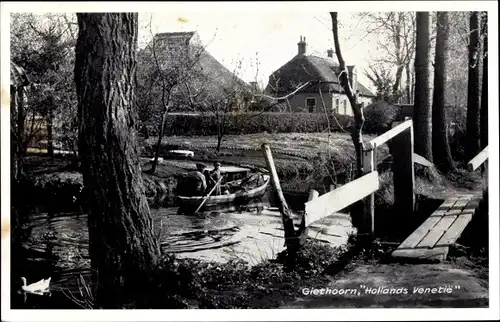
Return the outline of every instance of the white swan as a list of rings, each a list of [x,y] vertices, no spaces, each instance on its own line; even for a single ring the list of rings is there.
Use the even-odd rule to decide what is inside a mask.
[[[47,279],[43,279],[35,283],[28,285],[25,277],[21,277],[23,284],[21,288],[23,291],[31,293],[35,293],[37,294],[42,293],[48,291],[49,285],[50,285],[51,277]]]

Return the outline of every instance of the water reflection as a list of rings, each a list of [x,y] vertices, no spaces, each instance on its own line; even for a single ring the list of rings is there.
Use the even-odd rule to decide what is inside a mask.
[[[90,280],[90,263],[88,247],[87,215],[81,211],[49,212],[32,209],[22,219],[18,242],[12,243],[11,257],[12,261],[11,271],[12,281],[11,304],[12,308],[83,308],[68,298],[68,294],[77,294],[82,290],[81,279]],[[269,209],[270,203],[264,198],[252,200],[247,205],[226,205],[208,208],[202,213],[195,215],[184,214],[175,207],[152,207],[151,211],[155,231],[160,241],[163,252],[173,253],[182,258],[191,258],[223,262],[236,258],[244,259],[252,265],[266,259],[273,258],[284,249],[282,225],[279,211]],[[334,216],[324,223],[310,227],[310,237],[318,238],[337,245],[346,243],[350,225],[343,216]],[[22,275],[30,281],[37,281],[43,278],[52,277],[51,296],[20,293]]]
[[[44,212],[35,208],[30,210],[28,214],[23,216],[17,241],[12,243],[12,283],[11,302],[12,308],[53,308],[58,306],[54,302],[60,303],[59,307],[73,308],[75,304],[69,300],[67,294],[80,292],[78,281],[90,276],[90,260],[88,250],[88,242],[87,215],[81,211],[53,212]],[[154,227],[159,238],[163,251],[181,254],[185,252],[190,253],[189,258],[197,251],[224,246],[224,240],[229,239],[245,225],[245,221],[236,216],[237,212],[249,211],[257,215],[256,209],[263,209],[265,205],[259,199],[247,207],[241,206],[235,206],[211,208],[197,215],[186,215],[178,212],[178,208],[172,207],[151,209]],[[28,294],[20,291],[22,283],[21,279],[22,275],[30,281],[37,281],[43,278],[52,277],[51,294]]]

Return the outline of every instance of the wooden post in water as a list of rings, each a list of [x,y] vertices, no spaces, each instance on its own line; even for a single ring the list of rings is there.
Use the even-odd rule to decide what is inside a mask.
[[[362,231],[358,232],[358,234],[366,234],[374,236],[374,232],[375,226],[374,227],[375,209],[374,211],[375,204],[374,200],[375,194],[373,193],[364,199],[364,209],[362,221]],[[368,174],[375,170],[376,170],[376,146],[364,151],[363,152],[363,173]]]
[[[414,161],[413,148],[414,144],[413,129],[413,125],[412,125],[393,138],[389,143],[391,147],[390,151],[393,157],[393,166],[394,198],[394,207],[398,216],[407,216],[413,214],[415,206],[415,197],[414,190],[415,186],[414,169]]]
[[[295,251],[298,247],[297,233],[296,233],[293,221],[292,213],[289,208],[285,199],[282,191],[270,148],[268,144],[264,143],[261,147],[271,179],[271,184],[275,193],[278,198],[278,204],[280,212],[282,216],[285,240],[285,244],[288,250]]]

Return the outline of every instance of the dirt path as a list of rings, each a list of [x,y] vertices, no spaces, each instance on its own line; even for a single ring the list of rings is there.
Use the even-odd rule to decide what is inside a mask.
[[[436,264],[382,264],[367,262],[357,262],[351,264],[351,268],[333,277],[329,277],[329,282],[325,285],[310,285],[309,288],[324,289],[324,295],[303,294],[309,290],[297,290],[300,294],[297,299],[284,305],[280,308],[293,309],[299,308],[382,307],[390,308],[399,307],[411,308],[416,307],[458,307],[462,308],[471,307],[488,307],[488,281],[486,276],[465,263],[447,262]],[[353,290],[346,294],[340,295],[341,290]],[[392,289],[396,294],[384,294],[384,288],[388,293]]]

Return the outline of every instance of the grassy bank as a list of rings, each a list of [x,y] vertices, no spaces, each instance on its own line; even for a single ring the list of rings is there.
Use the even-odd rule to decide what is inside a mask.
[[[149,282],[123,293],[121,298],[117,299],[119,308],[154,309],[176,309],[197,308],[201,309],[270,308],[276,308],[300,295],[302,288],[312,285],[319,285],[326,280],[331,268],[349,256],[353,244],[335,248],[319,241],[309,240],[299,252],[292,266],[285,258],[285,253],[278,254],[276,259],[266,261],[254,266],[249,266],[246,262],[234,260],[224,264],[187,259],[178,259],[174,256],[168,255],[163,256],[158,267],[149,276]],[[85,308],[98,308],[93,295],[88,291],[92,288],[81,286],[81,290],[70,295],[76,305],[85,303]]]
[[[212,161],[216,159],[228,164],[258,168],[267,168],[260,148],[263,143],[269,143],[273,153],[274,160],[284,192],[305,196],[310,189],[316,189],[322,194],[329,191],[331,185],[338,187],[354,179],[355,154],[350,135],[346,133],[332,133],[330,137],[325,133],[281,133],[275,134],[259,133],[244,135],[229,135],[225,136],[220,153],[216,153],[217,138],[213,136],[175,136],[165,138],[162,142],[162,155],[170,149],[189,149],[195,152],[194,160]],[[71,159],[57,158],[52,163],[47,156],[29,156],[24,164],[28,174],[35,182],[35,187],[40,191],[58,191],[72,193],[67,199],[77,198],[82,184],[81,176],[76,168],[71,166]],[[434,171],[415,164],[416,194],[435,199],[444,199],[447,195],[476,187],[480,179],[477,174],[471,174],[457,168],[446,177]],[[165,165],[159,165],[154,175],[147,173],[151,166],[147,159],[152,157],[152,147],[156,142],[155,137],[147,140],[140,139],[144,157],[141,162],[147,197],[152,201],[165,194],[175,196],[175,178],[187,171],[181,168]],[[392,161],[386,146],[382,146],[377,151],[378,164],[377,168],[381,178],[381,188],[376,194],[376,204],[379,212],[387,212],[393,203],[392,173],[390,169]],[[374,137],[366,135],[364,139],[368,141]],[[69,185],[70,189],[63,189]]]
[[[208,161],[216,159],[229,164],[262,168],[267,168],[261,149],[262,143],[268,143],[271,148],[275,165],[279,176],[282,181],[284,190],[290,192],[307,193],[309,189],[316,189],[322,193],[329,190],[331,184],[337,185],[344,184],[352,177],[352,169],[355,162],[355,154],[350,135],[346,133],[332,133],[329,139],[327,133],[279,133],[275,134],[264,133],[237,135],[228,135],[224,137],[221,151],[216,153],[217,138],[213,136],[175,136],[164,138],[162,142],[162,153],[172,149],[186,149],[194,151],[196,160],[204,160]],[[143,142],[145,156],[152,156],[152,146],[156,144],[158,138],[151,138]],[[380,154],[384,158],[388,151],[382,147]],[[366,141],[370,140],[373,136],[365,136]]]
[[[322,193],[328,191],[330,185],[339,186],[353,179],[353,168],[355,161],[355,153],[351,138],[348,133],[332,133],[329,139],[327,133],[260,133],[244,135],[225,135],[220,153],[216,153],[217,138],[213,136],[175,136],[164,138],[162,142],[162,153],[172,149],[187,149],[195,152],[195,159],[208,161],[216,159],[235,165],[265,168],[265,161],[260,150],[262,143],[269,143],[273,154],[274,161],[285,191],[307,193],[309,189],[316,189]],[[455,169],[449,174],[445,176],[434,169],[428,169],[416,163],[415,167],[416,185],[416,193],[439,199],[456,192],[474,188],[481,179],[477,173],[469,173],[465,170]],[[379,200],[388,200],[390,205],[393,197],[391,164],[392,160],[386,145],[377,148],[378,170],[381,176],[382,188],[377,193]],[[143,139],[144,156],[151,156],[152,147],[156,142],[157,138]],[[363,139],[367,142],[374,137],[366,134]]]

